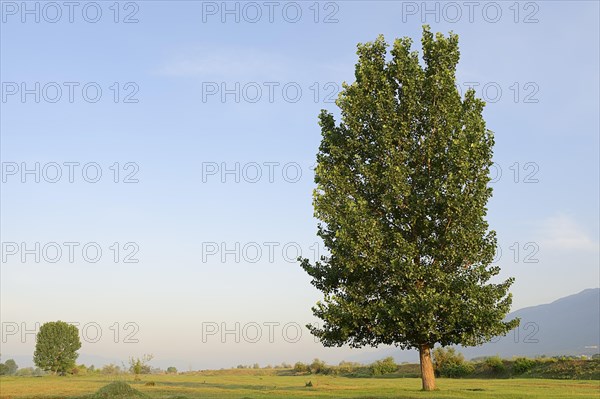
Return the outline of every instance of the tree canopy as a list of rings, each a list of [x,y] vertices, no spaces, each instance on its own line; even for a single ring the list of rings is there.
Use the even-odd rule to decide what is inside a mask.
[[[77,350],[81,349],[81,344],[77,327],[62,321],[48,322],[42,325],[36,337],[36,343],[34,355],[34,361],[35,365],[46,371],[49,371],[63,375],[69,370],[75,367],[78,355]]]
[[[489,175],[494,139],[482,116],[485,103],[470,89],[462,98],[457,89],[455,74],[459,58],[458,35],[451,33],[446,37],[439,33],[435,37],[425,25],[422,38],[423,66],[410,38],[396,39],[388,58],[386,41],[381,35],[373,42],[358,45],[354,84],[345,84],[336,103],[342,115],[338,125],[332,113],[322,110],[319,117],[322,134],[315,173],[314,210],[319,221],[318,232],[330,254],[313,264],[307,259],[301,260],[301,266],[312,278],[312,284],[324,293],[324,298],[312,310],[324,322],[322,327],[307,326],[326,346],[350,345],[356,347],[390,344],[420,350],[424,389],[435,388],[430,352],[434,345],[478,345],[517,326],[519,320],[503,321],[511,306],[511,295],[507,292],[514,279],[490,282],[501,270],[492,263],[496,249],[496,236],[486,222],[487,202],[492,194]]]

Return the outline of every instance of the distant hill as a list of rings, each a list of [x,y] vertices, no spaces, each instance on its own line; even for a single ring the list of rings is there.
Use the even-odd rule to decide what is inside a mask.
[[[508,315],[506,319],[521,318],[520,326],[503,337],[478,347],[456,347],[467,358],[473,358],[483,356],[496,355],[509,358],[513,356],[559,355],[563,354],[584,355],[591,355],[600,352],[600,288],[585,290],[579,293],[559,299],[551,303],[524,308],[513,312]],[[350,360],[367,363],[388,356],[392,356],[398,361],[418,361],[418,357],[415,351],[402,351],[393,347],[360,354]]]
[[[600,352],[600,288],[587,289],[577,294],[565,297],[548,304],[529,307],[518,310],[509,314],[508,319],[519,317],[521,321],[520,327],[497,341],[486,344],[479,347],[459,348],[468,357],[497,354],[504,357],[519,355],[535,356],[545,354],[549,355],[572,354],[592,354]]]

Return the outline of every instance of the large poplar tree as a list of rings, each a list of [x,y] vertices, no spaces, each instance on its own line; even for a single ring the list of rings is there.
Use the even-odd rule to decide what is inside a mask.
[[[312,278],[312,284],[324,293],[324,299],[313,308],[314,314],[324,321],[322,327],[308,326],[325,346],[373,346],[388,344],[419,351],[424,391],[436,388],[430,353],[434,345],[479,345],[516,327],[519,320],[503,321],[511,306],[511,295],[508,291],[513,279],[490,281],[501,270],[492,264],[496,248],[496,237],[486,221],[486,204],[491,195],[489,169],[492,163],[493,133],[486,128],[482,115],[484,104],[471,89],[462,98],[456,87],[455,73],[459,58],[458,35],[435,35],[424,25],[422,43],[424,65],[420,65],[418,52],[412,51],[410,38],[397,39],[387,60],[387,44],[381,35],[373,43],[359,44],[354,84],[345,84],[336,103],[341,110],[341,123],[337,124],[332,114],[323,110],[320,115],[322,140],[317,158],[314,199],[315,216],[320,220],[318,232],[330,254],[313,264],[306,258],[300,264]]]

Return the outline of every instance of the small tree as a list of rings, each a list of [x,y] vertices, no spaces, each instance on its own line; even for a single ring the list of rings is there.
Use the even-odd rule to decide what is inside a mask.
[[[153,354],[143,354],[142,358],[138,358],[130,357],[129,361],[130,367],[130,372],[134,374],[134,380],[140,380],[140,374],[148,374],[151,370],[149,365],[147,363],[153,359]]]
[[[0,375],[14,375],[17,371],[18,367],[16,363],[13,359],[9,359],[5,362],[0,364]]]
[[[327,367],[326,363],[323,361],[317,358],[315,358],[309,367],[311,373],[314,374],[324,373]]]
[[[305,373],[310,371],[310,367],[307,365],[301,362],[296,362],[294,366],[294,372],[299,373]]]
[[[436,376],[440,376],[443,369],[449,366],[461,364],[464,362],[464,356],[462,353],[458,352],[452,347],[446,348],[442,347],[438,347],[432,351],[433,357],[433,363]]]
[[[474,371],[473,365],[468,362],[466,362],[462,353],[458,352],[452,347],[448,348],[438,347],[432,351],[433,353],[435,375],[454,378],[458,378],[466,376],[470,374]]]
[[[373,375],[383,375],[393,373],[397,371],[398,367],[393,357],[387,357],[377,361],[371,364],[370,368]]]
[[[492,356],[485,359],[484,363],[485,363],[486,367],[495,373],[503,373],[506,369],[504,363],[501,358],[497,355],[496,356]]]
[[[166,371],[171,374],[176,374],[177,372],[177,368],[173,366],[169,366],[171,367],[168,367]]]
[[[39,367],[45,371],[49,371],[55,374],[65,375],[66,371],[72,369],[78,356],[77,350],[81,349],[81,344],[77,327],[62,321],[48,322],[42,325],[36,337],[36,343],[34,355],[34,363]]]

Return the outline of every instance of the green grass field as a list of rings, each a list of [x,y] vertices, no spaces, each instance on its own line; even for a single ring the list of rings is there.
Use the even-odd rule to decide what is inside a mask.
[[[437,379],[438,392],[420,392],[420,378],[354,378],[330,376],[282,376],[272,372],[260,370],[226,370],[174,375],[144,375],[141,381],[133,381],[132,375],[112,376],[99,375],[60,377],[54,376],[32,377],[0,377],[0,399],[61,398],[100,398],[94,395],[100,388],[115,381],[125,381],[149,399],[238,398],[360,398],[365,399],[388,398],[489,398],[499,399],[518,398],[600,398],[600,381],[555,380],[541,379]],[[304,386],[308,381],[312,381],[313,387]],[[154,386],[145,384],[155,382]]]

